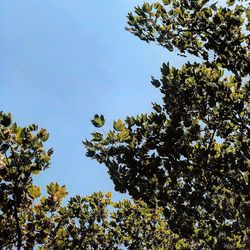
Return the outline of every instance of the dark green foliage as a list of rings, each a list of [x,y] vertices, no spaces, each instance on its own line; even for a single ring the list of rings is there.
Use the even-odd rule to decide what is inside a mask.
[[[34,198],[40,197],[40,188],[32,185],[32,176],[47,168],[50,162],[51,148],[47,153],[43,147],[43,143],[49,138],[46,130],[42,129],[37,132],[37,125],[32,125],[26,128],[18,127],[15,123],[11,124],[11,114],[6,115],[2,111],[0,114],[0,193],[1,200],[0,205],[0,243],[1,249],[5,247],[8,249],[15,244],[18,249],[23,246],[22,241],[23,238],[26,233],[22,232],[22,225],[27,220],[27,216],[26,212],[30,209]],[[30,248],[33,244],[32,240],[26,243],[26,247]]]
[[[47,184],[47,196],[42,196],[40,187],[33,185],[33,176],[48,168],[53,149],[44,150],[44,145],[49,136],[45,129],[39,129],[35,124],[22,128],[12,122],[11,115],[0,112],[0,249],[125,249],[223,249],[250,249],[250,187],[249,183],[250,157],[250,88],[249,75],[250,71],[249,30],[250,12],[249,1],[227,1],[226,7],[221,7],[212,1],[204,0],[163,0],[154,4],[144,3],[142,7],[136,7],[135,12],[128,15],[128,30],[143,40],[150,42],[156,42],[170,51],[176,49],[184,56],[191,54],[199,57],[199,62],[193,63],[188,62],[178,69],[164,63],[161,70],[162,75],[161,79],[152,78],[152,84],[161,91],[163,98],[162,104],[153,103],[153,111],[149,114],[142,114],[135,117],[128,117],[123,121],[119,119],[113,123],[113,129],[104,135],[100,132],[92,132],[92,139],[83,142],[87,149],[87,156],[105,164],[118,192],[129,193],[135,201],[124,200],[117,203],[111,201],[112,194],[95,193],[85,197],[78,196],[70,198],[66,206],[62,206],[62,200],[67,194],[66,187],[55,183]],[[95,115],[91,122],[97,129],[104,126],[105,120],[102,115]]]
[[[114,123],[114,130],[109,131],[106,136],[98,135],[98,141],[94,139],[85,143],[89,156],[106,165],[117,191],[127,192],[135,199],[141,199],[151,207],[159,206],[163,207],[166,221],[172,231],[187,241],[193,249],[201,249],[248,248],[250,239],[250,187],[249,183],[250,157],[250,84],[249,79],[250,69],[249,30],[250,12],[249,1],[229,1],[224,8],[211,1],[168,0],[151,4],[146,3],[141,7],[136,7],[135,12],[128,15],[128,30],[144,41],[155,42],[171,51],[178,49],[182,55],[192,54],[199,58],[200,63],[192,63],[188,62],[179,69],[163,64],[161,71],[162,75],[160,80],[152,78],[152,84],[161,91],[163,98],[163,105],[153,104],[154,112],[133,117],[127,117],[123,123],[120,119]]]
[[[105,116],[101,115],[100,116],[96,114],[94,117],[95,118],[91,120],[92,124],[96,127],[102,127],[104,125],[105,121],[104,117]]]
[[[48,134],[45,129],[40,129],[35,125],[22,128],[11,122],[11,114],[0,113],[0,212],[0,249],[7,249],[70,249],[124,249],[124,246],[128,249],[165,249],[172,244],[177,249],[187,246],[186,240],[171,232],[167,223],[163,217],[162,208],[151,209],[142,201],[133,202],[126,200],[116,203],[111,201],[112,193],[108,192],[105,196],[100,192],[84,197],[77,196],[69,199],[67,206],[62,206],[62,200],[67,194],[65,186],[61,186],[57,183],[51,183],[46,187],[47,195],[41,197],[40,187],[33,185],[33,176],[48,167],[53,150],[44,151],[44,143],[48,138]],[[122,131],[121,120],[113,126]]]

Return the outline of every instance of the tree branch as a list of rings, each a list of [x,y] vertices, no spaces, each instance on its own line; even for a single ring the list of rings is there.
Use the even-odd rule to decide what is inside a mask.
[[[18,203],[16,191],[17,191],[17,183],[15,183],[14,192],[14,203],[15,201],[14,208],[14,216],[16,221],[17,237],[18,237],[17,242],[17,250],[21,250],[22,242],[22,235],[19,221],[18,214],[18,208],[19,204]]]

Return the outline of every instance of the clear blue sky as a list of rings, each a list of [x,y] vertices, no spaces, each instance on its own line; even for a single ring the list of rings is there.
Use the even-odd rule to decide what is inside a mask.
[[[105,192],[113,190],[113,185],[109,178],[105,167],[86,157],[81,141],[87,138],[94,129],[89,121],[95,113],[103,114],[108,122],[105,130],[109,129],[114,119],[151,111],[151,102],[160,101],[158,90],[151,86],[150,81],[151,75],[159,77],[161,63],[169,61],[174,65],[181,65],[183,60],[152,44],[148,45],[124,30],[127,12],[131,11],[135,5],[143,3],[143,1],[119,0],[102,1],[98,0],[20,0],[16,1],[6,0],[0,1],[0,110],[12,113],[15,121],[22,126],[34,123],[47,129],[50,134],[50,139],[46,146],[55,148],[51,167],[36,179],[36,183],[43,186],[52,181],[56,181],[62,184],[66,184],[70,195],[80,194],[85,195],[101,190]],[[115,194],[115,199],[123,197]]]

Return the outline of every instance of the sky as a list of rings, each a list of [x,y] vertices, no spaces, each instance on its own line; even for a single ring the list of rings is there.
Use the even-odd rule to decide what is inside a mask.
[[[125,196],[116,193],[105,167],[85,156],[85,150],[82,145],[82,140],[89,138],[91,133],[95,130],[90,121],[94,114],[103,114],[106,119],[105,131],[111,130],[113,120],[120,118],[124,119],[128,115],[134,115],[151,111],[151,102],[161,102],[161,94],[150,83],[151,76],[159,77],[161,64],[170,60],[170,64],[177,66],[181,65],[183,59],[172,55],[159,46],[141,41],[125,30],[127,13],[133,10],[134,6],[142,4],[140,0],[111,0],[107,1],[95,0],[88,1],[82,0],[24,0],[20,1],[6,0],[0,0],[0,110],[12,113],[13,120],[21,126],[27,126],[35,122],[40,127],[46,128],[50,135],[49,141],[45,144],[47,148],[53,147],[54,151],[50,168],[35,178],[35,183],[44,187],[51,182],[57,182],[66,185],[70,196],[78,194],[87,195],[99,191],[107,192],[112,190],[115,200],[120,199]]]

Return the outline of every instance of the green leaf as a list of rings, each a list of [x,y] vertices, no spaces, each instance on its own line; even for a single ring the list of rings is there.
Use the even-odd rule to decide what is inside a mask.
[[[5,127],[7,127],[11,124],[12,120],[12,116],[9,112],[8,115],[2,112],[0,114],[0,124],[4,126]]]
[[[226,2],[228,6],[232,6],[235,2],[235,0],[227,0]]]
[[[33,170],[32,173],[33,175],[37,175],[42,171],[40,170]]]
[[[144,3],[142,7],[143,11],[148,12],[150,12],[151,11],[153,6],[148,3]]]
[[[86,156],[89,157],[94,157],[96,153],[95,150],[91,149],[88,149],[86,153]]]
[[[124,127],[123,123],[122,123],[121,119],[117,119],[119,120],[116,122],[114,122],[113,126],[116,131],[122,131]]]
[[[122,129],[123,130],[119,133],[119,137],[122,142],[130,139],[130,137],[129,130],[126,128]]]
[[[101,127],[105,124],[105,120],[103,115],[100,115],[100,117],[97,113],[94,117],[95,118],[91,120],[92,124],[96,127],[100,128]]]
[[[161,85],[160,81],[156,79],[153,77],[152,76],[151,82],[154,87],[159,88]]]
[[[155,103],[153,103],[153,108],[156,112],[160,113],[162,111],[162,107],[159,105]]]
[[[103,135],[101,133],[95,132],[91,134],[92,136],[92,141],[97,141],[97,142],[102,140],[103,139]]]
[[[163,4],[165,5],[169,5],[171,2],[171,0],[162,0]]]
[[[66,235],[67,234],[65,228],[59,228],[57,232],[57,236],[60,238],[64,238]]]
[[[52,156],[53,152],[53,148],[50,148],[47,153],[49,157]]]
[[[217,2],[211,5],[210,6],[211,9],[215,11],[217,11]]]
[[[59,187],[56,193],[56,194],[59,200],[60,199],[61,199],[67,196],[68,194],[67,190],[66,192],[66,187],[64,184],[63,186]]]
[[[32,185],[34,186],[32,186],[28,188],[28,192],[31,197],[35,199],[36,198],[40,197],[41,193],[40,187],[36,186]]]
[[[43,128],[39,131],[38,136],[40,137],[41,141],[46,142],[47,141],[49,137],[49,133],[47,133],[46,129],[43,129]]]
[[[134,117],[128,117],[126,118],[126,122],[129,126],[133,126],[135,123],[135,121]]]
[[[169,74],[170,70],[169,64],[166,64],[164,62],[161,69],[162,75],[167,76]]]
[[[46,186],[47,193],[51,195],[57,190],[59,186],[58,183],[50,183],[50,184]]]

